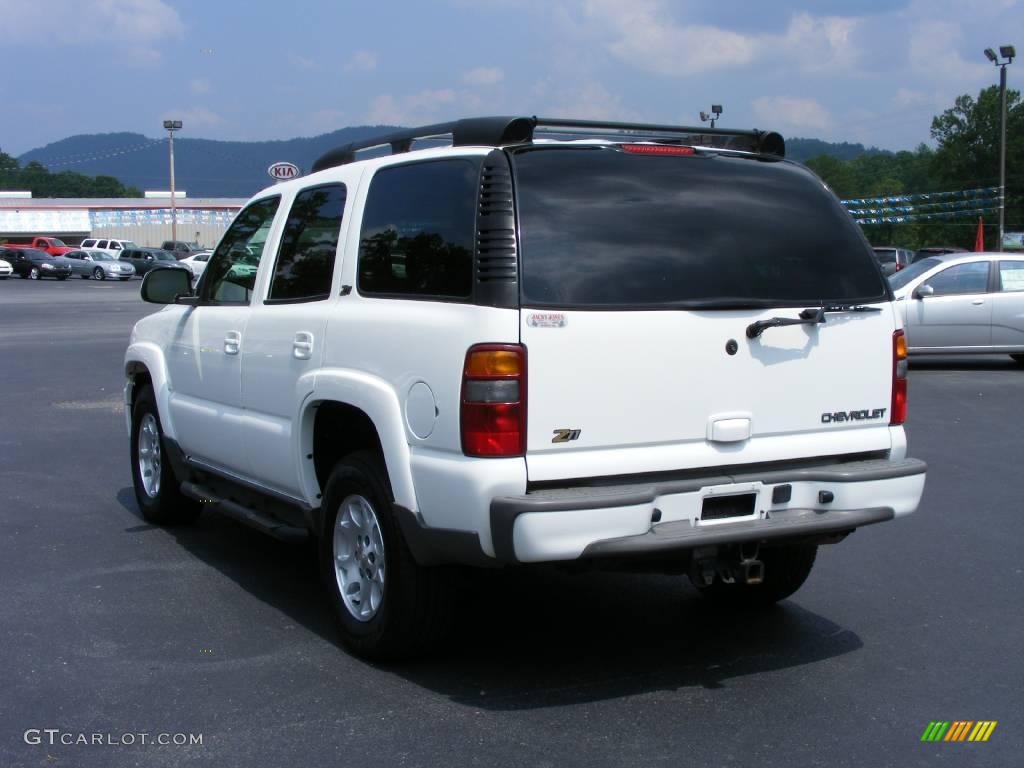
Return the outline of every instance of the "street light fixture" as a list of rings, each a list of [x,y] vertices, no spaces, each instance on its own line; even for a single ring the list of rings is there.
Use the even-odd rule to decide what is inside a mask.
[[[1015,47],[1011,45],[1004,45],[999,48],[1000,55],[1005,61],[1001,60],[991,48],[984,49],[984,54],[994,65],[1000,68],[1001,137],[1000,142],[999,222],[998,245],[998,251],[1003,251],[1003,244],[1005,220],[1005,200],[1006,196],[1005,183],[1006,149],[1006,123],[1007,117],[1006,94],[1006,67],[1012,62],[1016,55]]]
[[[722,105],[712,105],[711,110],[711,114],[703,111],[700,112],[700,119],[704,122],[710,121],[711,125],[714,129],[716,120],[719,119],[723,111]]]
[[[176,242],[177,238],[176,231],[176,208],[175,185],[175,166],[174,159],[173,138],[174,132],[181,129],[183,125],[182,120],[163,120],[163,128],[169,132],[170,176],[170,191],[172,218],[172,241]]]

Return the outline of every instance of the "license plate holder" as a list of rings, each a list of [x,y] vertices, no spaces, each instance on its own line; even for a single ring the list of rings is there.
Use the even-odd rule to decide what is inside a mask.
[[[748,492],[712,494],[706,495],[702,501],[700,521],[720,521],[739,518],[750,518],[756,513],[758,494],[754,492]]]

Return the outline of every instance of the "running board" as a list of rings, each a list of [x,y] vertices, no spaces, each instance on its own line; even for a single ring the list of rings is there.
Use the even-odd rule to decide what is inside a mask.
[[[242,505],[232,500],[218,496],[206,486],[191,482],[183,482],[180,491],[185,495],[202,503],[206,507],[213,509],[246,525],[283,541],[292,542],[304,541],[310,537],[307,530],[289,525],[267,514]]]

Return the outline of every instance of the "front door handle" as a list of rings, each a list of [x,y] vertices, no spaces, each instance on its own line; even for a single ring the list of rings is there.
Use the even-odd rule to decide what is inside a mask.
[[[228,331],[224,339],[224,353],[230,355],[236,355],[239,353],[241,340],[241,333],[236,331]]]
[[[293,342],[293,354],[294,358],[302,360],[307,360],[311,358],[313,350],[314,342],[313,334],[306,332],[296,332]]]
[[[983,299],[976,299],[971,301],[971,304],[976,306],[985,304]]]

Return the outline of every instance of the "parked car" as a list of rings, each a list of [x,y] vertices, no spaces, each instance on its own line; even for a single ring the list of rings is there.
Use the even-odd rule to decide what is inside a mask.
[[[50,277],[65,281],[71,274],[71,262],[62,256],[52,256],[40,250],[26,248],[22,249],[11,249],[7,248],[0,256],[11,265],[13,272],[21,277],[36,280],[46,277]]]
[[[5,260],[0,259],[0,280],[5,280],[11,275],[13,270],[11,264]]]
[[[161,248],[174,254],[176,258],[182,259],[189,255],[206,250],[196,242],[192,241],[172,241],[163,241]]]
[[[967,249],[956,246],[935,246],[918,249],[915,253],[912,262],[913,263],[925,258],[952,253],[963,253],[968,252]]]
[[[155,266],[168,266],[182,269],[191,272],[188,267],[180,264],[173,254],[165,250],[153,248],[130,248],[123,250],[118,260],[131,264],[134,268],[137,275],[142,276]]]
[[[124,249],[134,249],[140,247],[130,240],[118,239],[92,238],[85,238],[79,246],[79,249],[86,250],[95,250],[102,251],[117,259]]]
[[[884,275],[888,276],[910,264],[913,260],[914,252],[908,249],[891,246],[875,246],[873,249],[882,269]]]
[[[109,278],[113,279],[128,280],[135,275],[135,269],[131,263],[116,259],[105,252],[96,250],[89,251],[78,249],[70,252],[64,256],[72,262],[72,273],[78,275],[84,279],[104,280]]]
[[[970,253],[930,256],[889,277],[904,326],[909,354],[1008,354],[1019,363],[1024,364],[1024,254]]]
[[[42,251],[52,256],[59,256],[63,255],[72,249],[61,240],[57,238],[48,236],[27,236],[23,237],[15,236],[5,238],[6,241],[5,246],[11,248],[20,248],[24,249],[28,248]]]
[[[905,453],[906,371],[902,332],[889,289],[858,227],[816,175],[785,157],[778,133],[718,130],[730,148],[699,144],[703,129],[496,117],[456,121],[339,147],[318,159],[310,175],[264,188],[232,220],[194,293],[178,269],[153,269],[142,282],[142,299],[166,307],[136,322],[124,360],[126,413],[134,494],[143,517],[157,524],[187,523],[204,509],[216,510],[276,536],[313,536],[342,640],[356,653],[377,659],[410,654],[439,637],[453,611],[451,580],[474,578],[468,570],[438,567],[616,561],[688,576],[706,599],[734,606],[768,605],[795,593],[811,572],[819,544],[835,543],[857,528],[913,513],[920,502],[927,467]],[[360,149],[408,147],[419,137],[449,132],[452,145],[357,160]]]
[[[188,267],[192,272],[195,282],[201,277],[212,254],[212,251],[201,251],[181,258],[180,263]]]

